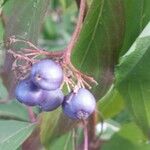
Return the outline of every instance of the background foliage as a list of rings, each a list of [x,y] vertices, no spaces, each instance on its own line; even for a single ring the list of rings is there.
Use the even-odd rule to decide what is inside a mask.
[[[122,149],[129,150],[146,150],[150,149],[149,139],[150,135],[150,60],[149,62],[150,54],[150,0],[88,0],[88,9],[81,32],[72,53],[71,58],[73,64],[80,70],[85,73],[94,77],[98,81],[98,86],[93,86],[92,90],[97,100],[97,122],[95,127],[97,136],[100,134],[99,139],[102,143],[98,149],[105,150],[113,149],[118,150]],[[13,75],[11,71],[12,60],[5,52],[5,45],[1,44],[0,55],[1,72],[0,89],[0,150],[19,149],[42,149],[43,147],[54,150],[59,149],[69,150],[74,148],[74,135],[76,134],[77,138],[76,141],[77,145],[81,145],[83,138],[82,130],[80,126],[75,130],[71,128],[77,123],[65,117],[61,112],[61,108],[53,112],[45,113],[40,113],[37,108],[33,108],[34,112],[38,115],[40,122],[39,124],[30,123],[26,107],[17,102],[12,96],[13,90],[15,85],[13,79]],[[3,0],[0,4],[4,3],[0,9],[1,16],[0,19],[0,41],[3,43],[10,36],[14,35],[18,38],[25,39],[47,50],[59,50],[64,49],[69,41],[77,20],[78,10],[75,1],[69,0],[47,0],[43,1],[37,0]],[[102,116],[103,118],[103,131],[102,128]],[[16,46],[12,47],[16,50]],[[7,97],[11,94],[11,98]]]

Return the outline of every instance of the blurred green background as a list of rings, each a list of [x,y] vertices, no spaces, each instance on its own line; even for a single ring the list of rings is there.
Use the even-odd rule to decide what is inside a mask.
[[[88,0],[88,5],[90,9],[78,41],[74,49],[72,56],[72,60],[76,67],[89,74],[95,77],[100,84],[93,88],[93,92],[97,98],[98,102],[96,111],[97,115],[96,134],[101,143],[99,150],[150,150],[149,140],[150,128],[149,118],[150,110],[148,109],[150,105],[148,89],[145,85],[150,81],[145,79],[145,75],[149,79],[148,68],[149,61],[141,61],[138,54],[130,58],[132,62],[128,63],[127,57],[122,57],[129,49],[133,43],[141,44],[141,48],[143,56],[145,51],[149,52],[149,35],[146,38],[146,44],[141,43],[139,39],[135,42],[141,32],[150,20],[150,0],[143,0]],[[14,35],[18,38],[22,38],[31,41],[40,48],[48,50],[61,50],[65,48],[69,42],[77,21],[78,11],[76,1],[70,0],[33,0],[29,1],[25,0],[5,0],[5,4],[0,9],[1,14],[0,21],[0,65],[2,66],[4,61],[5,55],[4,37],[8,37]],[[68,150],[75,149],[75,145],[81,145],[83,142],[83,134],[82,125],[77,126],[76,130],[71,128],[72,122],[63,115],[61,108],[55,111],[47,113],[40,113],[39,109],[33,108],[34,112],[42,118],[40,125],[30,123],[26,107],[18,102],[14,99],[6,103],[8,94],[6,87],[3,84],[2,79],[0,79],[0,150],[23,150],[30,149],[43,150],[45,148],[49,150],[60,150],[58,149]],[[141,82],[144,90],[142,92],[138,89],[139,85],[132,82],[132,79],[142,80],[140,74],[138,77],[138,67],[134,69],[133,65],[128,70],[128,65],[137,63],[136,57],[139,58],[139,67],[141,62],[143,63],[144,82]],[[127,65],[122,69],[119,64],[115,69],[120,59],[127,60]],[[121,77],[126,75],[126,71],[130,76],[124,79],[124,84],[118,84],[118,82],[122,83]],[[136,97],[140,92],[144,95],[142,98]],[[123,75],[116,77],[114,73]],[[131,83],[131,87],[128,86],[127,82]],[[135,51],[139,45],[133,48]],[[149,34],[150,29],[145,33]],[[137,73],[134,77],[134,72]],[[85,50],[88,50],[86,54]]]

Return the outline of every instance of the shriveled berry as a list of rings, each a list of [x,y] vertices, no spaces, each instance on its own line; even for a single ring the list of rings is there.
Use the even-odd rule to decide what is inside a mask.
[[[91,92],[84,88],[80,88],[77,92],[77,93],[72,92],[68,95],[66,96],[62,105],[63,110],[66,115],[73,119],[86,119],[92,114],[95,109],[96,105],[96,102],[94,97]]]
[[[42,97],[42,90],[37,87],[28,77],[27,79],[25,79],[19,82],[17,86],[16,85],[15,94],[16,98],[19,102],[24,103],[24,104],[29,106],[33,106],[37,105]]]
[[[39,104],[39,105],[41,109],[41,110],[46,111],[51,111],[57,108],[62,104],[64,97],[63,92],[59,89],[55,89],[57,90],[46,91],[48,90],[43,90],[43,96]]]
[[[31,78],[34,83],[39,87],[45,90],[54,90],[58,88],[59,88],[62,83],[63,79],[63,72],[61,66],[57,63],[51,60],[45,59],[47,60],[42,60],[36,63],[32,66],[31,73]]]

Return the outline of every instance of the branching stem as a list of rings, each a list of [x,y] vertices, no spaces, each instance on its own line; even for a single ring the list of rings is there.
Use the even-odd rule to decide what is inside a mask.
[[[7,42],[9,46],[10,45],[14,43],[19,42],[29,45],[28,46],[31,48],[24,48],[21,50],[27,53],[33,54],[34,53],[36,55],[44,55],[50,57],[50,58],[55,57],[62,57],[64,54],[66,50],[65,49],[60,51],[48,51],[41,49],[40,49],[30,42],[22,39],[17,39],[13,36],[9,38]]]
[[[74,31],[71,39],[68,45],[66,50],[64,59],[66,63],[66,64],[70,64],[71,63],[70,61],[71,53],[76,42],[78,38],[79,34],[81,30],[82,24],[84,19],[84,15],[86,6],[86,0],[81,0],[80,2],[80,6],[79,15],[76,27]]]
[[[16,60],[14,61],[13,66],[13,70],[16,75],[16,77],[18,76],[19,78],[23,76],[30,70],[31,65],[37,62],[39,56],[43,56],[47,58],[51,58],[59,62],[64,70],[65,76],[66,76],[64,79],[69,92],[76,87],[76,83],[77,81],[77,86],[85,88],[86,87],[90,89],[91,87],[90,83],[98,84],[97,83],[92,76],[91,77],[83,73],[74,67],[74,66],[71,62],[71,54],[74,47],[76,43],[79,36],[79,34],[81,30],[85,15],[86,7],[87,5],[86,0],[80,0],[80,6],[78,20],[74,31],[71,39],[66,49],[65,49],[61,51],[46,51],[37,47],[29,41],[27,41],[23,39],[16,39],[15,36],[10,37],[7,42],[6,45],[10,46],[10,45],[15,43],[18,42],[24,43],[27,47],[28,48],[19,48],[21,49],[21,53],[19,50],[18,53],[15,52],[10,49],[10,50],[7,51],[12,54]],[[24,64],[24,68],[20,66],[20,61],[22,61],[25,60],[26,62],[21,63]],[[69,72],[71,72],[71,75],[68,75]],[[25,73],[24,70],[27,70]],[[23,73],[24,71],[24,75]]]

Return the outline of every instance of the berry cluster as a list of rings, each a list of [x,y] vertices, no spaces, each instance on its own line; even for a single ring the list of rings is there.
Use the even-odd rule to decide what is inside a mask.
[[[47,60],[42,60],[32,65],[31,71],[29,75],[26,79],[20,81],[17,86],[15,92],[16,98],[19,102],[23,103],[28,106],[38,106],[40,107],[42,111],[51,111],[57,108],[61,105],[65,114],[69,117],[73,119],[87,119],[95,109],[96,105],[95,99],[93,95],[87,89],[83,88],[79,88],[78,90],[70,92],[67,96],[64,96],[63,92],[61,91],[60,87],[63,81],[63,71],[60,65],[52,60],[51,60],[45,59]]]

